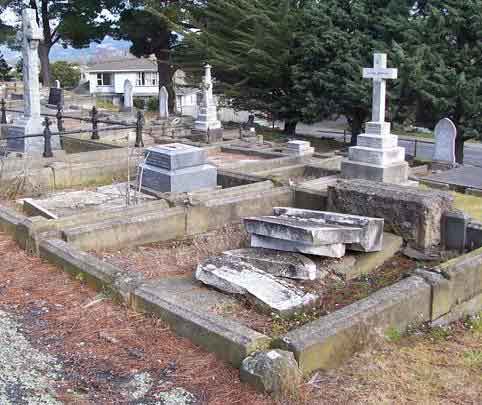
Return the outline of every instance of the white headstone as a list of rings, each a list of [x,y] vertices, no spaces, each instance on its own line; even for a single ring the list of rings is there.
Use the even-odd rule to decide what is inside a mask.
[[[167,119],[169,116],[168,104],[169,96],[167,89],[163,86],[160,91],[159,100],[159,108],[160,118],[163,119]]]
[[[210,130],[217,130],[222,128],[222,124],[217,117],[217,107],[213,95],[213,84],[210,64],[205,64],[205,74],[203,79],[202,88],[203,95],[201,107],[195,125],[195,130],[200,131],[207,132]]]
[[[455,142],[457,134],[457,130],[455,125],[449,118],[444,118],[438,122],[435,128],[435,143],[433,161],[446,162],[454,165],[456,161],[455,156]]]
[[[61,84],[59,80],[55,80],[55,88],[59,89],[61,88]]]
[[[133,86],[130,80],[126,79],[124,83],[124,109],[127,110],[131,110],[133,107]]]

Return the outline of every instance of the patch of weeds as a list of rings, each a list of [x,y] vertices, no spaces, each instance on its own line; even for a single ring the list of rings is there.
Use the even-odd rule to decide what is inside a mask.
[[[288,318],[283,318],[277,314],[271,314],[272,318],[272,325],[271,336],[278,337],[286,333],[291,330],[296,329],[304,325],[317,319],[321,316],[319,309],[315,309],[305,312],[299,313],[295,313],[292,317]]]
[[[450,328],[439,327],[435,327],[429,329],[428,333],[431,341],[435,342],[435,343],[449,339],[452,335]]]
[[[79,272],[76,276],[75,279],[80,282],[82,283],[84,282],[86,277],[84,273],[83,272]]]
[[[464,326],[468,329],[478,334],[482,334],[482,312],[477,315],[469,317],[467,317],[464,323]]]
[[[387,340],[392,343],[396,343],[400,341],[402,339],[403,335],[400,330],[394,327],[391,327],[386,330],[385,335],[386,340]]]
[[[463,354],[465,364],[469,367],[480,368],[482,369],[482,351],[480,350],[471,350],[464,352],[464,356]]]

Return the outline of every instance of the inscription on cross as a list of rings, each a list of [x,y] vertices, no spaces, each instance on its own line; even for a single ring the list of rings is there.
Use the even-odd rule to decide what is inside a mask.
[[[398,75],[398,70],[393,68],[387,68],[387,55],[380,53],[374,53],[374,68],[367,68],[363,69],[363,76],[364,78],[373,80],[373,91],[372,114],[372,122],[377,123],[381,123],[385,122],[386,98],[386,80],[393,79],[397,79]]]

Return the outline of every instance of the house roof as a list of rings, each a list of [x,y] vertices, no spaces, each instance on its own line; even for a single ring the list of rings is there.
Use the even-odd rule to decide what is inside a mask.
[[[88,72],[115,72],[126,71],[130,72],[135,71],[148,71],[157,72],[158,70],[157,63],[151,59],[141,58],[125,58],[121,60],[110,61],[89,66],[88,68]]]

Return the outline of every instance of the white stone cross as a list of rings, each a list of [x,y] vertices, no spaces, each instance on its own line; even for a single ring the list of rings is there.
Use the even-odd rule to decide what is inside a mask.
[[[398,69],[387,68],[387,55],[380,53],[374,53],[374,68],[363,68],[363,78],[373,79],[373,95],[372,118],[372,122],[379,123],[385,122],[386,98],[386,79],[397,79],[398,75]]]

